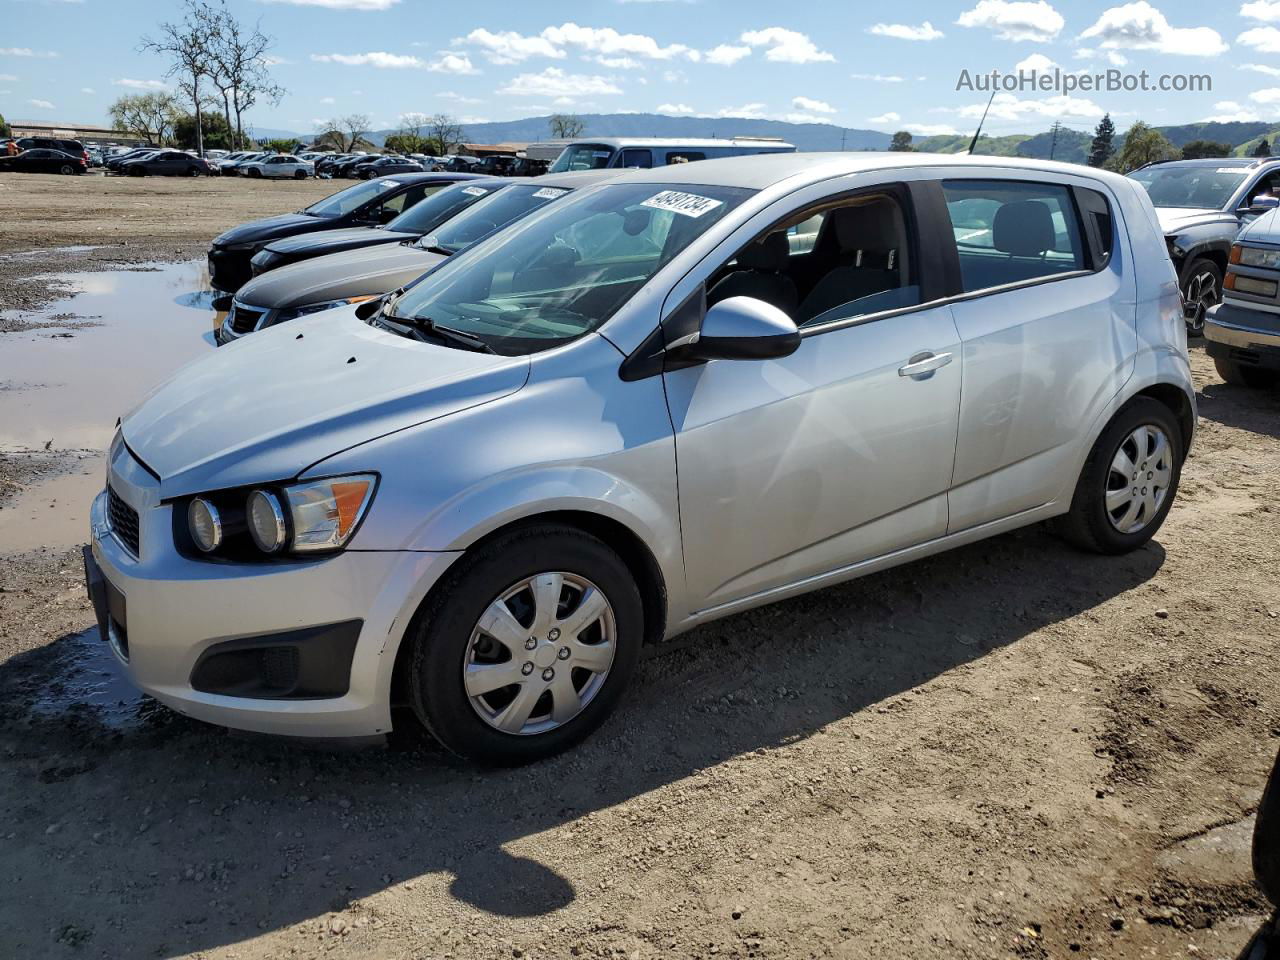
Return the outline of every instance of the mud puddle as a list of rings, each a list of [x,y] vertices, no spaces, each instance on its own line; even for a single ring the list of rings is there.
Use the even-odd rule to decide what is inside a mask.
[[[89,504],[103,483],[102,455],[111,440],[117,420],[135,406],[154,386],[171,376],[179,367],[215,349],[213,331],[224,315],[216,311],[203,260],[120,271],[60,274],[47,278],[72,295],[22,318],[31,323],[67,323],[67,328],[40,328],[0,334],[0,453],[20,456],[31,451],[70,451],[71,466],[26,489],[0,509],[0,553],[22,552],[40,548],[63,549],[84,541]],[[81,320],[94,320],[94,327],[75,327]]]
[[[158,703],[135,688],[105,642],[101,640],[96,627],[65,637],[56,644],[61,668],[37,692],[31,704],[31,713],[42,718],[60,718],[70,714],[78,714],[114,732],[125,732],[139,728],[164,709]]]

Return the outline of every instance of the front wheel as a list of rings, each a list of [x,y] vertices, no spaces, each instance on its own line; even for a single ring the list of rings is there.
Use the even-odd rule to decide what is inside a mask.
[[[1182,280],[1180,285],[1184,302],[1184,313],[1189,335],[1198,336],[1203,334],[1205,319],[1208,310],[1222,300],[1222,273],[1218,266],[1210,260],[1203,258],[1196,258],[1190,262],[1184,270]]]
[[[1182,433],[1175,417],[1166,405],[1147,397],[1136,397],[1116,415],[1097,440],[1080,475],[1069,512],[1058,520],[1058,529],[1066,539],[1083,549],[1106,554],[1128,553],[1147,543],[1161,527],[1176,496],[1183,457]]]
[[[409,682],[414,711],[431,733],[449,750],[481,763],[516,766],[568,749],[598,727],[614,708],[637,667],[643,634],[643,612],[638,588],[626,565],[609,547],[591,535],[566,527],[538,525],[501,537],[463,557],[416,617],[405,640],[413,644]]]
[[[62,164],[59,169],[59,173],[62,175],[72,175],[76,172],[74,166],[67,164]]]
[[[247,175],[251,178],[261,178],[263,175],[262,171],[256,168],[250,168]]]
[[[1229,359],[1215,358],[1215,367],[1219,375],[1226,383],[1256,389],[1261,389],[1276,385],[1277,380],[1276,375],[1269,371],[1246,366]]]
[[[306,180],[307,176],[306,172],[302,170],[297,170],[294,175],[294,179],[299,180]]]

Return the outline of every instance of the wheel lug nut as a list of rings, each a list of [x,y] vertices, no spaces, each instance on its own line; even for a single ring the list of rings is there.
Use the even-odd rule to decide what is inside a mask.
[[[532,650],[536,648],[537,644],[537,640],[533,637],[529,637],[525,642],[525,649]]]
[[[548,640],[554,641],[558,640],[561,634],[560,630],[557,628],[551,628],[548,632]]]
[[[546,668],[542,673],[542,679],[545,681],[551,681],[554,677],[554,670],[551,668]]]
[[[525,662],[522,666],[521,670],[523,675],[527,676],[531,674],[534,670],[534,666],[532,662]]]
[[[569,658],[570,654],[570,649],[567,647],[561,647],[558,652],[558,658],[561,660],[565,660]]]

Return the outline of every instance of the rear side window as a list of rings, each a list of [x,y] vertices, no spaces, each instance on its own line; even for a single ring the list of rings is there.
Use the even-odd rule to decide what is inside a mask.
[[[647,149],[627,149],[622,152],[622,157],[619,165],[624,168],[639,168],[648,169],[653,167],[652,152]]]
[[[1080,220],[1070,189],[1062,185],[1025,182],[1023,181],[944,181],[943,186],[965,293],[1087,269],[1086,251],[1080,228]]]

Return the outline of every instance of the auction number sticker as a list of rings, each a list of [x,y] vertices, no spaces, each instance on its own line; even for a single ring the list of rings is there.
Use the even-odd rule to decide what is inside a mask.
[[[667,211],[695,218],[699,217],[722,205],[723,201],[678,191],[663,191],[644,201],[641,206]]]
[[[571,191],[564,189],[548,188],[538,189],[532,196],[535,198],[551,200],[555,199]]]
[[[1231,174],[1243,177],[1249,170],[1235,167],[1230,168],[1217,168],[1215,172],[1219,174]]]
[[[487,189],[479,187],[470,186],[463,188],[462,193],[473,196],[484,196],[489,192]]]

